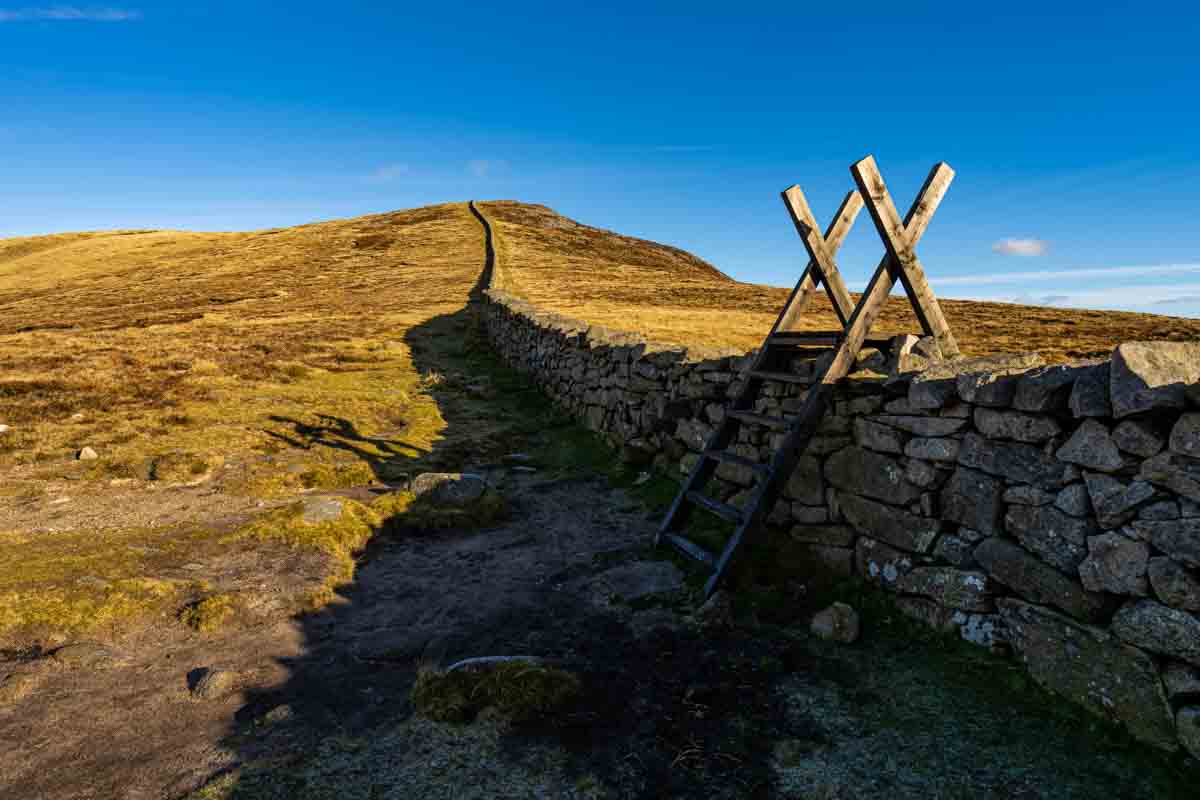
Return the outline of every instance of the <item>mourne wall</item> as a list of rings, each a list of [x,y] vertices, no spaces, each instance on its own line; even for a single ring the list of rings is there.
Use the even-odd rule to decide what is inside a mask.
[[[855,574],[887,591],[906,615],[1020,659],[1039,684],[1127,727],[1137,738],[1164,749],[1184,748],[1200,759],[1200,343],[1136,342],[1121,344],[1107,360],[1070,365],[1043,365],[1036,354],[941,361],[930,341],[898,336],[888,357],[866,350],[769,517],[768,538],[782,569],[793,563],[844,577]],[[666,346],[538,309],[507,290],[503,264],[495,263],[480,306],[489,338],[502,357],[589,428],[605,436],[627,458],[681,478],[692,468],[753,354]],[[742,502],[754,478],[748,469],[722,464],[710,493],[736,505]],[[767,385],[756,411],[785,415],[800,408],[804,386]],[[768,460],[778,433],[743,428],[734,450],[751,460]],[[818,367],[810,358],[792,365],[801,375]]]

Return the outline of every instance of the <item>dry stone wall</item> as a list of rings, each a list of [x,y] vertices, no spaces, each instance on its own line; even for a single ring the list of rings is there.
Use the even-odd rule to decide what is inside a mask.
[[[930,341],[899,336],[889,356],[866,350],[771,514],[769,536],[790,559],[839,576],[855,574],[889,592],[906,615],[1022,660],[1039,684],[1125,726],[1144,742],[1200,757],[1200,343],[1134,342],[1120,345],[1109,359],[1071,365],[1043,365],[1035,354],[939,362]],[[629,460],[681,477],[693,467],[752,355],[670,347],[544,312],[494,285],[483,301],[484,321],[496,350],[587,426],[605,436]],[[711,493],[733,504],[741,502],[754,478],[747,469],[723,464]],[[785,415],[800,408],[803,386],[768,386],[757,411]],[[735,450],[750,460],[768,459],[779,434],[743,429]],[[792,365],[801,375],[820,366],[811,358]]]

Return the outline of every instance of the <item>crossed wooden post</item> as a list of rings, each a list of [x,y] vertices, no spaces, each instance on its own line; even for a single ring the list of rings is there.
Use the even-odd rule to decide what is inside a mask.
[[[655,543],[665,543],[713,571],[705,585],[706,596],[711,594],[727,572],[743,540],[761,527],[808,445],[818,433],[822,419],[833,401],[836,384],[851,372],[871,326],[898,280],[902,285],[926,334],[935,337],[945,357],[958,356],[957,345],[914,251],[955,174],[944,162],[935,165],[905,218],[901,221],[872,157],[868,157],[850,167],[858,188],[846,195],[826,233],[822,236],[802,191],[796,185],[783,192],[783,199],[810,258],[806,268],[763,344],[742,373],[745,378],[711,435],[660,527]],[[857,216],[865,205],[887,250],[863,294],[855,305],[834,259]],[[720,553],[710,552],[682,535],[682,527],[696,507],[737,525]],[[728,464],[751,473],[755,484],[745,504],[737,508],[705,493],[703,487],[715,476],[718,464]],[[823,285],[843,329],[832,332],[797,331],[794,324],[815,291]],[[760,413],[758,401],[767,384],[805,385],[802,406],[792,418]],[[782,439],[772,443],[773,452],[765,462],[747,457],[734,447],[745,426],[785,432]],[[833,354],[815,376],[798,374],[786,366],[798,350],[831,347]],[[886,342],[874,341],[872,346],[886,346]]]
[[[858,188],[845,197],[825,235],[820,235],[815,219],[799,186],[793,186],[782,193],[783,200],[811,259],[777,324],[776,332],[784,332],[792,328],[819,285],[823,284],[847,337],[857,339],[852,349],[855,354],[896,282],[901,283],[925,334],[934,337],[946,358],[959,355],[956,341],[929,285],[915,249],[954,177],[954,171],[944,162],[934,166],[904,219],[900,218],[873,157],[868,156],[849,167]],[[853,305],[834,258],[864,204],[887,250],[858,304]]]

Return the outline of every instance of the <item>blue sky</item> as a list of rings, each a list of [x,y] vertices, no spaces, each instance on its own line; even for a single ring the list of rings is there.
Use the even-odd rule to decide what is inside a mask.
[[[933,162],[945,159],[959,174],[919,250],[938,294],[1200,316],[1200,63],[1196,55],[1200,13],[1193,4],[1088,2],[778,4],[752,3],[522,4],[226,3],[17,4],[0,2],[0,236],[123,226],[224,230],[279,226],[469,198],[508,198],[544,203],[583,222],[686,247],[739,279],[790,286],[806,260],[777,195],[788,184],[800,182],[823,223],[852,184],[847,165],[873,152],[903,212]],[[864,284],[882,249],[864,213],[838,259],[853,289]]]

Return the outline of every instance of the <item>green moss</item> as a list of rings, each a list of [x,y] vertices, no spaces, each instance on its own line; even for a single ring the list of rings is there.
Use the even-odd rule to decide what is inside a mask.
[[[216,631],[233,615],[235,608],[235,601],[233,596],[228,594],[216,594],[204,598],[188,605],[180,612],[179,617],[180,621],[197,632],[204,633],[210,633]]]
[[[419,712],[436,721],[457,722],[468,721],[484,708],[493,707],[506,718],[518,722],[547,717],[578,695],[581,681],[574,675],[558,668],[515,662],[501,664],[487,670],[459,670],[449,673],[424,668],[419,674],[412,690],[412,702]]]

